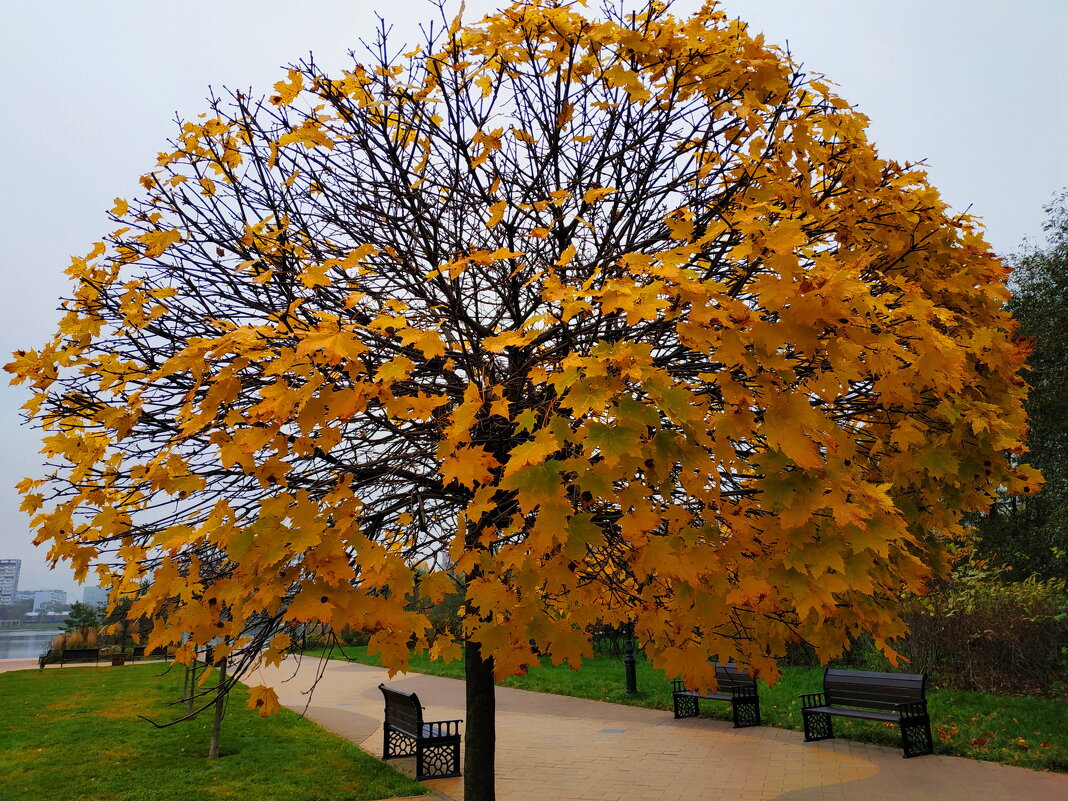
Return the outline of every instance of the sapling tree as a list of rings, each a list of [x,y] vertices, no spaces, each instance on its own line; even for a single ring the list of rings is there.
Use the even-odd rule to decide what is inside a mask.
[[[576,3],[530,0],[465,26],[460,20],[427,26],[421,46],[399,47],[384,33],[347,71],[326,76],[312,58],[294,65],[267,97],[232,90],[212,97],[207,113],[184,123],[135,199],[115,201],[116,230],[69,267],[73,287],[57,335],[38,350],[19,352],[8,370],[34,390],[27,414],[42,430],[49,474],[20,485],[39,541],[121,597],[150,576],[131,613],[155,619],[149,645],[177,644],[180,662],[218,636],[233,678],[286,655],[293,633],[310,622],[373,631],[370,646],[391,669],[403,669],[412,649],[457,656],[452,637],[433,637],[426,610],[459,590],[468,693],[465,774],[467,800],[493,798],[493,678],[523,671],[545,653],[576,668],[589,651],[590,626],[629,623],[655,664],[699,687],[714,684],[708,658],[735,659],[772,680],[787,642],[807,639],[826,658],[865,631],[883,648],[904,630],[893,610],[900,593],[921,590],[966,511],[984,508],[994,491],[1025,492],[1038,478],[1005,460],[1025,435],[1023,358],[1004,307],[1006,272],[968,216],[951,216],[919,167],[882,159],[865,135],[866,118],[711,2],[686,19],[654,1],[629,13],[608,6],[596,19]],[[250,702],[267,714],[278,706],[272,689],[253,687]]]

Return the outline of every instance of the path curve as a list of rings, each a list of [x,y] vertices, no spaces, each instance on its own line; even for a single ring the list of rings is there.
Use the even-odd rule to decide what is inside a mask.
[[[900,750],[844,740],[805,743],[799,732],[763,727],[734,730],[728,722],[700,718],[677,720],[668,712],[500,687],[497,691],[497,801],[1065,801],[1068,797],[1068,776],[955,757],[932,756],[903,760]],[[458,680],[420,674],[400,674],[391,680],[384,669],[359,664],[306,658],[298,665],[291,661],[246,677],[247,684],[265,683],[275,688],[283,704],[313,720],[381,757],[383,702],[378,683],[419,694],[429,719],[464,718],[464,684]],[[441,797],[463,801],[462,778],[426,781]],[[412,776],[412,759],[392,762]],[[310,701],[307,693],[319,671],[323,670]]]

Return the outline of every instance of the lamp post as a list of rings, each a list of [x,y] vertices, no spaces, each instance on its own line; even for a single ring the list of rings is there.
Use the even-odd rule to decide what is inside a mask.
[[[633,623],[629,623],[626,633],[624,656],[625,678],[626,684],[625,695],[629,697],[633,697],[637,695],[634,648]]]

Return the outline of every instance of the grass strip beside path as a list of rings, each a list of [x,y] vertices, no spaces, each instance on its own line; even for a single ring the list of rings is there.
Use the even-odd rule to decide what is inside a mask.
[[[997,762],[1029,768],[1068,772],[1068,701],[1064,700],[932,689],[929,684],[927,694],[936,753]],[[621,658],[600,656],[585,660],[577,672],[566,666],[553,667],[547,658],[540,667],[531,668],[525,676],[514,676],[500,682],[502,686],[671,711],[672,707],[671,685],[663,673],[641,657],[636,662],[638,696],[630,699],[625,695],[623,666]],[[822,668],[785,668],[781,679],[774,687],[760,686],[761,710],[764,725],[799,731],[803,730],[798,694],[822,689]],[[835,718],[833,724],[837,737],[895,747],[901,744],[898,724]],[[463,679],[463,662],[432,661],[424,655],[412,655],[410,666],[411,671],[453,678]],[[730,704],[723,702],[701,702],[702,715],[730,721]],[[345,657],[364,664],[381,665],[377,655],[368,655],[365,647],[344,648]],[[324,651],[308,651],[308,655],[323,655]],[[334,658],[344,658],[335,651]]]
[[[168,705],[181,695],[182,671],[178,668],[164,675],[167,665],[155,664],[105,668],[86,667],[0,673],[0,801],[172,801],[176,799],[282,801],[360,801],[422,794],[427,790],[347,741],[284,708],[279,716],[264,719],[245,709],[246,689],[239,685],[231,695],[222,728],[220,759],[207,760],[211,720],[210,710],[196,719],[158,730],[137,716],[142,715],[163,723],[184,712],[184,707]]]

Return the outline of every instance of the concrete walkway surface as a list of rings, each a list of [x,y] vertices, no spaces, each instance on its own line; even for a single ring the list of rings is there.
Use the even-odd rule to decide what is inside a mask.
[[[728,722],[701,718],[677,720],[668,712],[497,687],[497,801],[1068,801],[1068,776],[948,756],[928,756],[903,760],[900,750],[839,739],[806,744],[800,732],[761,727],[734,730]],[[420,674],[398,675],[391,680],[383,668],[310,658],[285,661],[281,667],[258,671],[244,678],[246,684],[265,683],[275,688],[283,704],[381,758],[383,699],[377,685],[383,682],[402,691],[418,693],[428,720],[464,718],[465,691],[462,681]],[[462,778],[426,781],[442,801],[463,801]],[[0,660],[0,671],[36,668],[36,660]],[[392,760],[391,764],[409,775],[414,775],[414,758]]]
[[[728,722],[698,718],[675,720],[669,712],[497,687],[497,801],[1068,801],[1068,776],[955,757],[933,755],[903,760],[900,750],[838,739],[806,744],[800,732],[762,727],[735,729]],[[462,681],[419,674],[399,674],[390,681],[384,669],[335,661],[302,660],[246,677],[245,682],[273,685],[284,705],[299,712],[306,708],[308,717],[381,757],[383,702],[379,682],[403,691],[418,693],[428,720],[464,718],[465,691]],[[462,778],[427,781],[427,785],[445,799],[463,800]],[[414,774],[414,758],[391,761],[410,776]],[[307,691],[322,670],[310,699]]]

